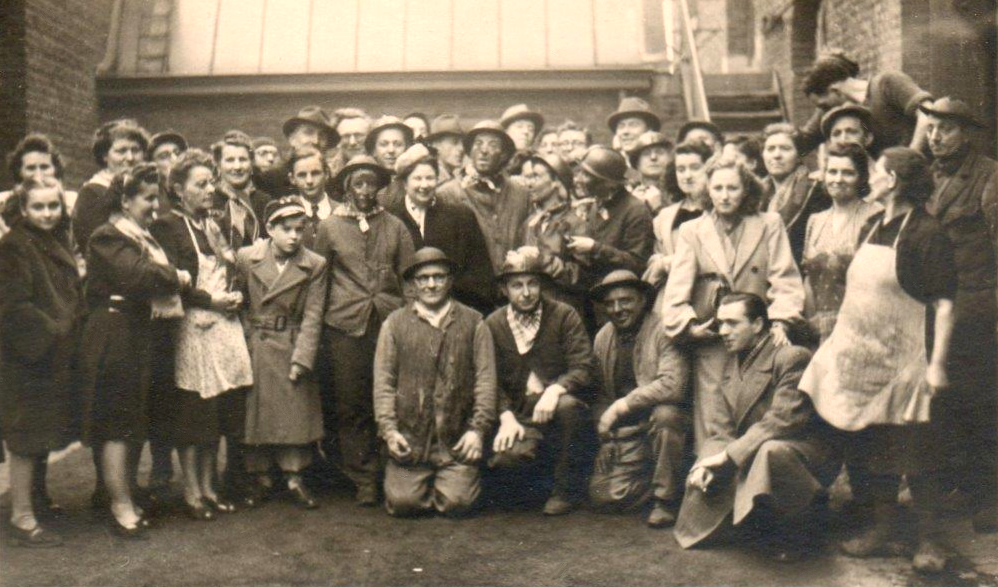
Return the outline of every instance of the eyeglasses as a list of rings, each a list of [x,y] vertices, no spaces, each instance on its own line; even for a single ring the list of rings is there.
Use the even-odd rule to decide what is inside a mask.
[[[447,273],[434,273],[430,274],[421,274],[414,277],[415,282],[419,285],[423,286],[428,285],[432,282],[439,283],[444,283],[451,275]]]

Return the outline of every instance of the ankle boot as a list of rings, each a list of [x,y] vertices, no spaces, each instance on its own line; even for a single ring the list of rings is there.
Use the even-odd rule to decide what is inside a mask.
[[[857,536],[840,543],[840,548],[844,554],[854,557],[868,557],[886,553],[888,541],[892,533],[893,529],[895,512],[893,503],[885,502],[877,502],[873,508],[873,523],[867,527]]]

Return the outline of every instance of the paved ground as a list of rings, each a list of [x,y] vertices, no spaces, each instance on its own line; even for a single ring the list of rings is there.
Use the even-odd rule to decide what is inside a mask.
[[[902,559],[890,558],[858,561],[836,555],[830,547],[812,560],[792,565],[777,565],[757,553],[732,547],[682,552],[668,531],[648,530],[637,516],[604,516],[581,511],[558,519],[544,519],[539,513],[490,511],[469,520],[454,521],[436,518],[413,520],[392,520],[380,509],[357,509],[345,490],[324,491],[321,510],[307,513],[284,501],[274,501],[259,509],[231,515],[212,523],[198,523],[181,517],[169,518],[146,542],[124,543],[114,538],[89,515],[88,500],[93,483],[89,451],[80,448],[50,467],[51,492],[70,510],[70,517],[54,526],[68,542],[63,548],[37,551],[0,546],[0,584],[4,587],[85,585],[100,586],[244,586],[325,585],[376,586],[402,585],[521,586],[603,585],[622,586],[720,585],[729,586],[953,587],[998,586],[998,538],[974,536],[966,519],[951,520],[947,525],[950,541],[959,553],[951,571],[932,579],[913,576]]]

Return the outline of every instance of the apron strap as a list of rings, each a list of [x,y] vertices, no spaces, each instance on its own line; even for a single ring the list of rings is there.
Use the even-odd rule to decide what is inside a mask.
[[[902,224],[894,241],[890,248],[896,249],[904,230],[908,224],[914,209],[907,212],[902,222]],[[884,224],[883,218],[880,222],[871,229],[864,239],[863,244],[868,244],[874,234],[876,234]]]

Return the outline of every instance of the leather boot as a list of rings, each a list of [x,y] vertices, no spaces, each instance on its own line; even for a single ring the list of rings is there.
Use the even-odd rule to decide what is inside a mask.
[[[885,502],[878,502],[873,505],[873,523],[862,531],[858,536],[840,543],[840,548],[847,556],[863,558],[887,553],[889,539],[893,531],[895,512],[893,503]]]

